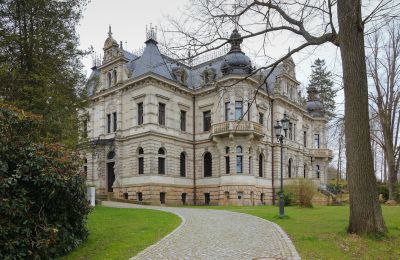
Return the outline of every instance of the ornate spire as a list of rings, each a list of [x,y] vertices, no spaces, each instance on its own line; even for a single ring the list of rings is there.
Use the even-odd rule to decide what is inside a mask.
[[[240,46],[243,40],[241,37],[241,36],[237,29],[234,29],[231,35],[230,36],[229,43],[230,41],[231,47],[230,52],[239,51],[241,51],[241,47]]]
[[[157,26],[153,27],[151,23],[149,29],[146,24],[146,43],[150,41],[155,41],[153,42],[157,43]]]
[[[108,37],[112,38],[112,36],[111,25],[109,25]]]
[[[309,87],[307,89],[307,93],[308,95],[307,100],[311,101],[315,101],[319,100],[319,96],[318,93],[319,95],[317,88],[313,85],[309,85]]]

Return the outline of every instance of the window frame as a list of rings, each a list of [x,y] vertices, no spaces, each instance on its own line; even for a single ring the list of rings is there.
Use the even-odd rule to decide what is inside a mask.
[[[137,123],[138,125],[142,125],[144,122],[144,107],[143,102],[139,102],[138,104],[137,102],[137,110],[138,108],[137,114],[138,118],[137,119]]]
[[[235,101],[235,120],[241,120],[243,116],[243,101]],[[238,119],[238,116],[238,112],[240,112],[240,115]]]
[[[211,111],[209,110],[205,111],[203,111],[203,131],[205,132],[209,132],[211,129]]]
[[[182,110],[180,110],[180,127],[181,131],[186,131],[186,111]]]
[[[158,121],[159,125],[165,126],[166,124],[166,104],[161,102],[159,102],[158,105]]]
[[[166,153],[164,148],[160,147],[158,151],[158,175],[165,175],[166,173]]]
[[[203,176],[206,177],[212,177],[212,154],[210,152],[206,152],[203,157]]]
[[[181,152],[180,157],[180,177],[186,177],[186,154],[185,152]]]

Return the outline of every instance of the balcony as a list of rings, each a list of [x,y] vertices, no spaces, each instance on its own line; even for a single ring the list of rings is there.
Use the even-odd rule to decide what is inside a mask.
[[[309,149],[310,155],[311,156],[317,158],[333,158],[333,154],[332,150],[328,149]]]
[[[220,136],[233,134],[236,135],[243,135],[252,134],[260,137],[264,135],[263,130],[263,126],[260,124],[255,122],[247,121],[227,121],[225,122],[217,123],[212,125],[211,134],[213,136]]]

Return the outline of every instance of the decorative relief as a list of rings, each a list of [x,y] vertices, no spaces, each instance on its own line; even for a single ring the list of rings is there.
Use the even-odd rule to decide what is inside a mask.
[[[182,67],[180,66],[176,67],[175,66],[172,70],[173,75],[175,79],[179,82],[183,84],[185,84],[187,83],[188,75],[187,71]]]
[[[213,68],[209,66],[202,72],[201,77],[204,83],[207,84],[214,81],[216,77],[216,70]]]

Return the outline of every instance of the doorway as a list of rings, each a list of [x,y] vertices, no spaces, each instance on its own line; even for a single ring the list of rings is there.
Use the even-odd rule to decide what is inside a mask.
[[[165,204],[165,197],[166,193],[164,192],[160,192],[160,202],[161,204]]]
[[[210,193],[204,193],[205,199],[205,205],[209,205],[210,203]]]
[[[107,191],[109,192],[113,192],[113,187],[112,187],[115,180],[115,176],[114,169],[115,162],[108,162],[107,165]]]

